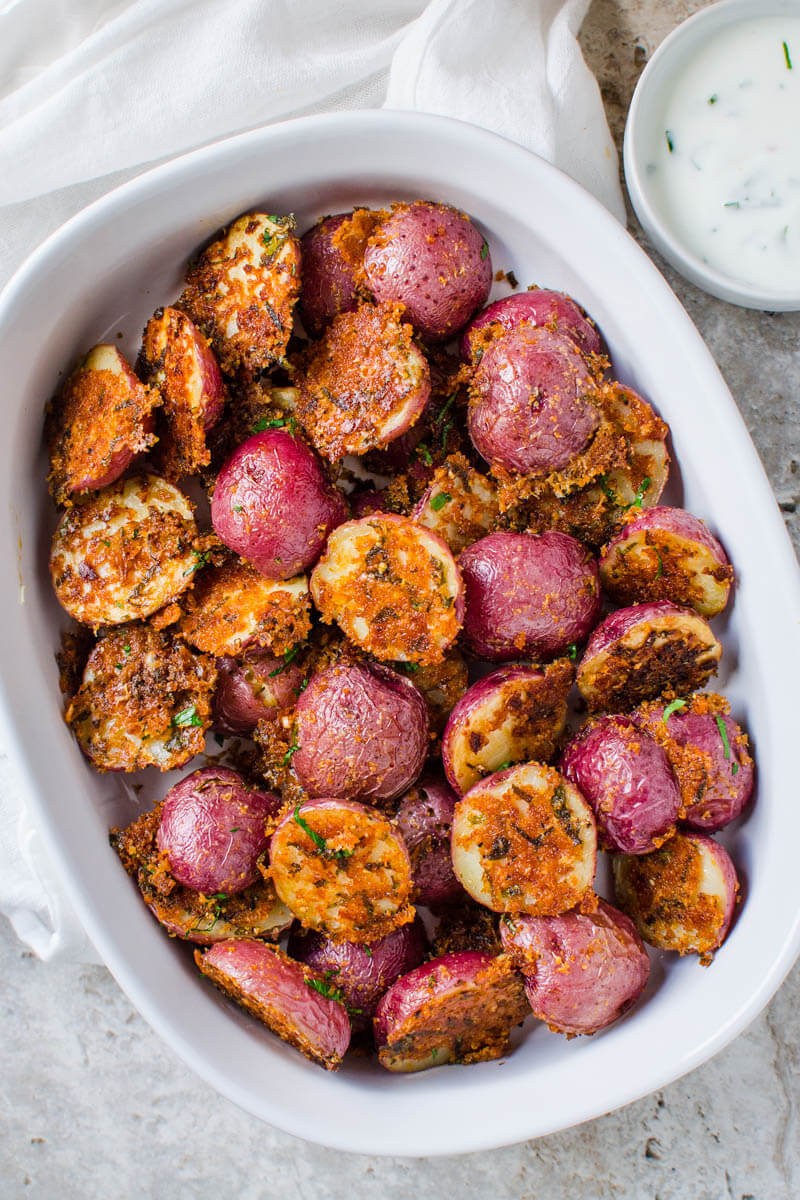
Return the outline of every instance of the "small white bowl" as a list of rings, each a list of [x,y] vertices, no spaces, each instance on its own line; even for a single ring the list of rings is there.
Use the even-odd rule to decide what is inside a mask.
[[[777,16],[800,16],[800,0],[721,0],[681,23],[661,44],[641,75],[633,95],[624,136],[623,159],[626,184],[635,213],[653,246],[684,277],[709,294],[743,307],[771,311],[800,311],[800,292],[764,289],[714,269],[688,248],[659,207],[655,198],[652,179],[647,172],[653,127],[663,128],[663,114],[666,102],[678,78],[693,55],[723,30],[740,21]]]

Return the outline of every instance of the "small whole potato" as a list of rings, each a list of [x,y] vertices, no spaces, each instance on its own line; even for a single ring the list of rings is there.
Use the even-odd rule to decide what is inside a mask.
[[[293,707],[302,688],[304,672],[295,662],[276,657],[268,651],[256,648],[245,652],[239,659],[227,655],[217,659],[218,678],[213,703],[214,727],[224,733],[248,734],[263,720],[276,720],[281,712]]]
[[[584,313],[575,301],[564,293],[542,288],[533,288],[523,292],[518,292],[493,302],[475,316],[462,335],[460,346],[462,360],[470,363],[483,339],[476,336],[495,322],[508,332],[522,324],[547,328],[570,337],[584,354],[598,356],[603,353],[603,341],[595,325]]]
[[[600,899],[595,911],[585,913],[577,910],[553,917],[504,916],[499,923],[503,946],[525,978],[526,995],[535,1016],[546,1022],[553,1031],[573,1035],[594,1033],[610,1025],[630,1009],[647,985],[650,971],[649,957],[633,922],[627,916]]]
[[[214,530],[223,542],[269,579],[288,579],[301,573],[314,564],[321,554],[330,531],[347,518],[347,506],[343,496],[328,480],[316,455],[306,444],[282,428],[273,428],[254,434],[238,447],[220,470],[211,504],[211,516]]]
[[[561,770],[576,786],[595,812],[602,849],[641,855],[654,849],[674,833],[676,820],[681,808],[681,795],[677,780],[664,751],[650,736],[625,717],[606,716],[590,721],[567,746],[561,758]]]
[[[445,903],[464,896],[464,891],[453,870],[450,848],[451,827],[457,796],[443,779],[430,777],[423,780],[403,797],[394,820],[403,837],[410,856],[417,903],[427,905]]]
[[[416,332],[429,341],[446,341],[459,331],[488,297],[492,279],[492,264],[488,244],[467,215],[448,205],[423,201],[407,204],[398,204],[370,238],[363,264],[366,283],[378,302],[401,302]]]
[[[184,886],[205,894],[239,892],[257,880],[259,875],[257,861],[267,848],[266,821],[278,812],[282,802],[276,794],[251,789],[235,770],[215,765],[195,771],[171,788],[164,799],[156,840],[158,848],[167,858],[171,874]]]
[[[428,749],[428,713],[424,698],[409,680],[381,664],[337,663],[314,675],[297,701],[295,722],[297,748],[291,763],[302,787],[310,795],[366,800],[388,800],[401,794],[419,777]]]
[[[306,332],[317,338],[339,313],[352,311],[358,306],[357,275],[358,263],[354,263],[338,243],[335,235],[346,225],[349,232],[353,229],[355,213],[347,212],[324,217],[302,236],[300,243],[302,258],[302,284],[299,303],[300,312]],[[373,222],[368,218],[364,239],[364,247]],[[357,210],[367,218],[368,214],[362,210]]]
[[[590,553],[571,535],[552,530],[538,535],[500,531],[488,535],[463,550],[458,561],[466,593],[464,640],[475,656],[499,662],[523,658],[551,659],[587,637],[598,619],[601,602],[597,566]]]
[[[602,419],[596,400],[596,383],[573,339],[545,328],[522,325],[496,338],[488,345],[473,372],[469,393],[468,430],[474,446],[491,465],[526,474],[546,474],[563,468],[586,447]]]

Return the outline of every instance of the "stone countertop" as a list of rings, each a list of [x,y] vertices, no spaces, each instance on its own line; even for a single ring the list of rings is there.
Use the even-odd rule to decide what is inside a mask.
[[[190,1072],[146,1026],[103,967],[43,964],[21,948],[5,921],[0,921],[0,1011],[2,1015],[0,1103],[0,1199],[50,1200],[57,1195],[103,1200],[110,1196],[178,1200],[276,1197],[401,1200],[446,1194],[499,1199],[546,1196],[554,1200],[724,1200],[795,1200],[800,1194],[800,965],[796,967],[765,1012],[730,1046],[710,1062],[660,1092],[578,1128],[510,1148],[473,1156],[433,1160],[383,1159],[339,1153],[312,1146],[261,1124],[223,1099]],[[681,279],[653,255],[718,360],[760,453],[797,547],[799,543],[800,314],[755,313],[714,300]],[[598,78],[617,145],[635,80],[653,50],[676,23],[705,5],[691,0],[594,0],[580,36],[584,54]],[[41,209],[31,245],[46,233],[47,213]],[[652,254],[632,217],[633,233]]]

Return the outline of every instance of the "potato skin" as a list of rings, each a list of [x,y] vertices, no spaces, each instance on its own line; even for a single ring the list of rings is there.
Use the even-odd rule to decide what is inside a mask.
[[[342,494],[327,480],[319,460],[309,447],[285,430],[277,428],[255,433],[237,448],[220,470],[211,504],[212,525],[222,541],[269,579],[289,579],[311,567],[320,556],[329,532],[347,517],[347,506]]]
[[[721,544],[698,518],[682,509],[656,505],[633,515],[604,549],[599,561],[600,578],[605,592],[621,605],[664,599],[692,608],[708,619],[720,613],[727,603],[733,578],[733,570]]]
[[[371,237],[363,261],[365,282],[378,302],[401,302],[416,331],[429,342],[446,341],[459,331],[488,297],[492,279],[492,264],[487,243],[467,215],[446,204],[418,201],[410,204],[397,204]]]
[[[330,982],[332,989],[348,1011],[354,1029],[368,1028],[380,998],[397,979],[419,965],[426,956],[427,940],[423,924],[417,916],[414,921],[371,943],[335,942],[314,931],[295,931],[290,936],[287,949],[290,955],[310,968],[319,976]]]
[[[256,881],[259,875],[257,861],[267,848],[266,821],[277,814],[282,802],[276,794],[251,789],[235,770],[213,765],[193,772],[171,788],[164,798],[156,840],[158,848],[166,857],[172,875],[184,886],[203,893],[237,893]]]
[[[268,651],[256,648],[246,651],[239,659],[229,656],[218,658],[216,663],[218,676],[213,705],[214,727],[224,733],[237,734],[249,734],[262,720],[273,721],[283,712],[293,707],[302,689],[304,673],[300,666],[283,658],[277,658]]]
[[[115,346],[100,344],[91,349],[65,383],[48,410],[46,432],[50,456],[49,484],[55,503],[66,505],[74,495],[105,488],[120,478],[135,456],[155,443],[153,411],[162,401],[158,391],[142,384],[125,358]]]
[[[560,659],[542,668],[518,666],[500,668],[474,683],[453,708],[443,736],[442,757],[445,772],[452,787],[461,795],[483,777],[515,762],[532,760],[545,761],[551,758],[565,726],[567,710],[566,700],[575,673],[567,659]]]
[[[595,812],[601,848],[631,854],[644,854],[656,848],[674,833],[676,820],[681,810],[681,795],[677,780],[662,748],[630,719],[616,716],[604,716],[591,721],[570,741],[561,758],[560,767],[566,777],[577,787]]]
[[[303,269],[299,308],[305,330],[313,337],[319,337],[336,315],[356,309],[359,299],[357,288],[356,267],[337,245],[334,236],[353,217],[351,211],[324,217],[305,233],[300,240]]]
[[[649,957],[633,922],[625,914],[600,899],[594,912],[573,911],[554,917],[501,917],[500,930],[503,946],[525,978],[526,995],[535,1016],[548,1024],[551,1030],[569,1035],[592,1034],[612,1024],[631,1008],[647,985],[650,971]]]
[[[366,800],[386,800],[402,794],[415,780],[423,768],[428,746],[428,714],[424,699],[408,679],[380,664],[339,663],[315,674],[297,701],[295,719],[297,749],[291,761],[300,784],[309,795]]]
[[[604,351],[603,341],[595,325],[570,296],[560,292],[536,287],[523,292],[518,292],[500,299],[489,305],[474,317],[461,336],[460,351],[463,362],[471,362],[486,339],[476,336],[495,322],[508,332],[521,325],[542,326],[571,338],[585,356],[600,356]]]
[[[596,384],[579,350],[570,338],[546,328],[519,326],[490,342],[475,368],[469,390],[468,431],[474,446],[491,465],[526,474],[548,473],[563,468],[585,448],[601,421],[596,401]]]
[[[752,795],[754,780],[754,762],[748,750],[748,738],[730,715],[728,701],[720,695],[701,693],[687,698],[665,718],[665,706],[658,702],[645,704],[631,714],[632,719],[655,739],[663,749],[678,779],[684,807],[682,823],[692,829],[707,833],[719,830],[740,816]],[[726,736],[723,740],[721,722]]]
[[[507,1053],[510,1030],[523,1020],[528,1011],[521,979],[506,956],[495,956],[477,951],[464,951],[444,955],[424,964],[398,979],[379,1002],[374,1020],[375,1039],[381,1065],[394,1072],[412,1072],[451,1062],[466,1063],[494,1060]]]
[[[680,954],[697,953],[703,965],[709,965],[714,952],[725,940],[732,920],[739,888],[735,867],[726,850],[711,838],[699,833],[678,833],[659,849],[645,856],[615,856],[613,864],[615,892],[618,904],[632,919],[644,941],[662,950],[676,951]]]
[[[703,686],[716,671],[723,648],[705,620],[692,610],[677,606],[668,601],[656,601],[632,606],[612,612],[594,629],[578,667],[576,681],[590,711],[626,711],[640,703],[661,696],[668,698],[686,693]]]
[[[276,947],[269,947],[262,942],[248,939],[230,939],[194,956],[198,968],[219,988],[279,1036],[310,1059],[329,1070],[338,1068],[348,1048],[351,1034],[349,1019],[343,1006],[326,995],[326,982]]]
[[[403,797],[394,818],[394,823],[401,832],[411,860],[416,902],[425,905],[435,905],[449,902],[465,896],[464,889],[454,874],[450,850],[450,839],[453,814],[458,797],[444,780],[431,776],[422,780]]]
[[[467,593],[463,636],[469,649],[478,657],[500,662],[527,657],[545,659],[554,657],[588,636],[599,616],[601,600],[596,563],[588,551],[569,535],[553,530],[540,535],[500,531],[486,536],[465,549],[457,560]]]

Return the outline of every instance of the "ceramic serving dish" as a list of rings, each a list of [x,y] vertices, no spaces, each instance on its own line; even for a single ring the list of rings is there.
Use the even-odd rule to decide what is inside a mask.
[[[0,705],[31,808],[87,931],[132,1002],[172,1048],[218,1090],[260,1118],[302,1137],[353,1152],[428,1155],[485,1149],[550,1132],[592,1118],[658,1088],[715,1054],[753,1019],[779,985],[800,948],[800,912],[795,887],[796,730],[797,626],[800,598],[791,549],[760,462],[714,362],[686,314],[643,252],[595,200],[553,167],[495,135],[444,118],[373,111],[310,118],[258,130],[175,160],[109,194],[70,221],[35,252],[0,296],[0,363],[6,424],[1,442]],[[186,947],[163,936],[107,842],[108,827],[128,821],[164,789],[165,780],[149,774],[139,800],[114,777],[91,771],[62,722],[54,654],[64,619],[50,591],[46,557],[55,515],[46,493],[41,437],[43,404],[79,354],[96,341],[114,338],[133,357],[142,327],[156,306],[176,296],[187,257],[221,224],[252,205],[296,213],[301,231],[320,215],[354,205],[416,197],[444,199],[470,212],[490,239],[495,268],[513,269],[518,279],[567,290],[595,317],[612,349],[616,374],[650,399],[671,424],[676,461],[670,498],[706,518],[725,543],[739,575],[734,605],[717,624],[726,646],[720,684],[753,737],[759,765],[758,797],[751,815],[724,838],[740,870],[745,901],[728,941],[708,970],[692,960],[655,959],[648,995],[631,1015],[601,1035],[568,1041],[531,1022],[506,1060],[467,1067],[448,1067],[404,1078],[386,1073],[373,1061],[356,1058],[336,1074],[325,1073],[285,1046],[199,978]]]

